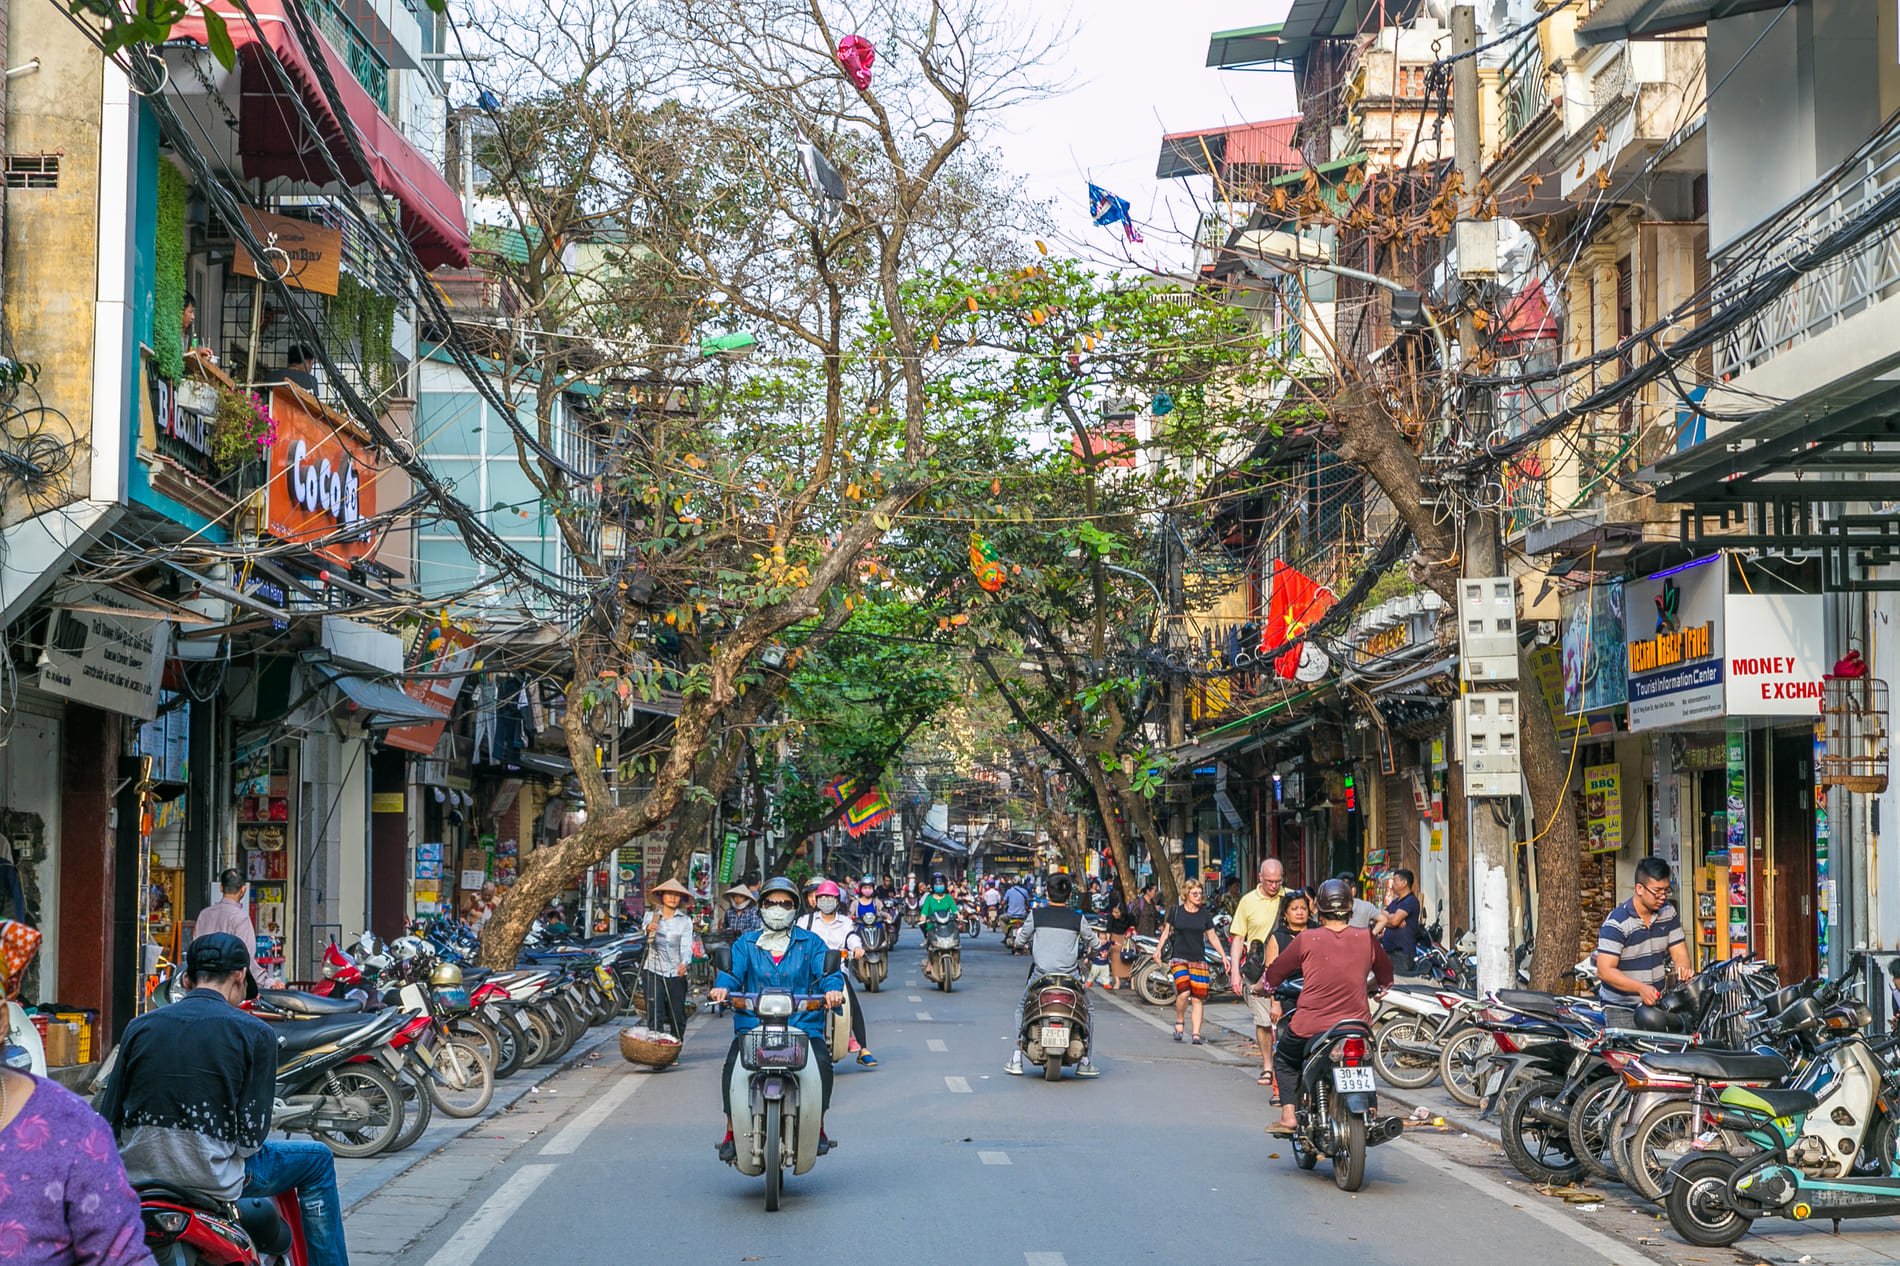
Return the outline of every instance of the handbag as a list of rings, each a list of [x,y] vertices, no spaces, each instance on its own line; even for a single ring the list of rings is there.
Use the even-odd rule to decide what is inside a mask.
[[[1250,941],[1241,966],[1241,975],[1250,984],[1257,984],[1264,975],[1265,967],[1265,941]]]

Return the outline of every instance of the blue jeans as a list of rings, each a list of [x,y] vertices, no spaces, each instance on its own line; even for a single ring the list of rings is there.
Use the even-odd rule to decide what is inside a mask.
[[[272,1197],[295,1189],[302,1210],[303,1230],[310,1266],[348,1266],[342,1220],[342,1208],[332,1153],[323,1144],[310,1140],[266,1142],[260,1150],[246,1161],[247,1180],[242,1195],[248,1198]]]

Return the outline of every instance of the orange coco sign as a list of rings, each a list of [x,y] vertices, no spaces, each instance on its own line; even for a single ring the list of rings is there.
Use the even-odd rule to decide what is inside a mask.
[[[374,512],[374,478],[378,467],[370,448],[339,427],[310,397],[293,387],[276,387],[271,393],[276,433],[269,460],[266,531],[287,542],[309,544],[314,553],[345,566],[361,560],[374,549],[369,531],[350,531]]]

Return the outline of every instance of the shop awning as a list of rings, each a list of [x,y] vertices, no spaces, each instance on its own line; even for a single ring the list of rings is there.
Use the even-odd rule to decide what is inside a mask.
[[[439,720],[439,714],[415,700],[397,687],[319,663],[311,666],[328,684],[338,690],[357,711],[359,720],[369,728],[376,729]]]
[[[528,751],[521,751],[513,762],[523,770],[556,778],[563,778],[573,773],[574,767],[571,761],[565,757]]]
[[[957,855],[967,855],[970,851],[965,845],[954,838],[925,824],[919,831],[919,842],[930,849],[939,853]]]
[[[1710,21],[1760,11],[1786,8],[1790,0],[1603,0],[1576,30],[1577,43],[1585,46],[1661,35],[1706,26]]]
[[[398,202],[403,230],[420,261],[427,267],[467,265],[470,239],[458,193],[429,158],[413,146],[354,77],[342,56],[319,34],[316,41],[342,106],[341,117],[333,110],[318,74],[284,15],[285,0],[251,0],[256,27],[240,8],[220,2],[211,6],[225,18],[239,58],[238,153],[245,176],[257,179],[285,178],[321,186],[335,182],[330,157],[351,186],[373,182]],[[285,85],[271,64],[278,61],[318,128],[314,137],[286,98]],[[189,16],[173,26],[173,38],[206,45],[203,19]],[[369,168],[358,163],[347,140],[353,134]]]
[[[1225,173],[1234,168],[1265,168],[1277,172],[1304,167],[1306,160],[1293,143],[1301,118],[1295,117],[1164,135],[1155,176],[1160,180],[1198,174]]]
[[[1247,732],[1242,732],[1188,746],[1167,754],[1172,772],[1199,767],[1219,757],[1237,755],[1265,741],[1265,735]]]

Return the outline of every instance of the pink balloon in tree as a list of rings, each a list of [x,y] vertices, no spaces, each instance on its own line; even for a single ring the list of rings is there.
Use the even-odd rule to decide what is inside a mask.
[[[868,90],[872,77],[872,69],[876,56],[874,47],[870,41],[854,33],[843,38],[838,45],[837,59],[853,86],[860,91]]]

